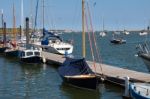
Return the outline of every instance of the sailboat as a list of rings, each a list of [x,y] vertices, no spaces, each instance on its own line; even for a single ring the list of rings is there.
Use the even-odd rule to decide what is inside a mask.
[[[73,50],[73,45],[71,43],[65,42],[57,35],[55,35],[55,33],[50,32],[45,29],[44,26],[44,22],[45,24],[44,19],[44,0],[43,1],[43,35],[42,39],[38,40],[40,41],[34,42],[32,44],[37,47],[39,46],[42,47],[43,50],[47,52],[58,54],[65,55],[66,53],[68,54],[72,54]]]
[[[112,39],[110,41],[111,43],[116,44],[125,44],[126,42],[126,40],[125,40],[120,37],[116,37],[114,36],[118,34],[114,33],[111,35],[113,35]]]
[[[106,31],[104,31],[104,18],[103,21],[103,30],[98,34],[102,37],[106,36],[107,32],[106,34]]]
[[[15,20],[16,20],[15,17],[15,12],[14,3],[13,6],[13,33],[12,31],[13,35],[13,40],[9,41],[9,43],[7,47],[8,47],[5,51],[5,55],[7,56],[11,56],[18,57],[19,55],[19,47],[16,41],[16,33]]]
[[[124,29],[123,34],[128,35],[130,34],[130,32]]]
[[[6,35],[6,26],[4,29],[4,23],[3,14],[3,10],[1,10],[1,15],[2,23],[2,27],[3,37],[1,38],[0,45],[0,53],[5,53],[3,52],[7,49],[6,42],[7,44]]]
[[[145,30],[143,30],[138,34],[141,36],[147,35],[149,33]]]
[[[74,86],[75,87],[87,89],[94,90],[96,90],[98,85],[98,80],[95,73],[91,70],[85,59],[85,27],[84,29],[85,21],[85,16],[84,5],[85,1],[83,0],[82,1],[82,50],[83,58],[78,59],[72,58],[66,58],[66,59],[62,65],[60,66],[58,70],[59,74],[63,80],[65,82],[70,85]],[[91,46],[91,41],[90,44]],[[92,54],[93,56],[93,53]]]

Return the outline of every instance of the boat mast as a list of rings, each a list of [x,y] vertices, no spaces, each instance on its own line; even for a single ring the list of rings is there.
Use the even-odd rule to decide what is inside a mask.
[[[102,30],[104,33],[104,17],[102,17],[103,24],[102,22],[103,26],[103,30]]]
[[[85,2],[86,1],[82,0],[82,55],[85,59],[86,55],[85,42],[85,26],[84,28],[85,22],[85,13],[84,8],[85,10],[84,5],[85,7]]]
[[[44,10],[44,0],[43,0],[43,30],[45,26],[44,25],[45,24],[44,19],[45,18],[44,13],[45,13]]]
[[[16,24],[15,21],[16,23],[15,12],[14,2],[13,4],[13,33],[14,41],[16,41]]]
[[[24,30],[23,32],[24,26],[24,18],[23,5],[23,0],[21,0],[21,28],[22,26],[21,31],[21,35],[24,34]]]
[[[3,9],[1,9],[1,18],[2,30],[3,32],[4,24],[3,13]]]

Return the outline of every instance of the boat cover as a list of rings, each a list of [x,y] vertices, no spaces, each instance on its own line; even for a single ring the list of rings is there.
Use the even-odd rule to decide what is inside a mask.
[[[58,71],[61,76],[70,76],[77,75],[90,74],[94,74],[94,72],[92,72],[92,71],[86,62],[84,58],[80,59],[78,59],[66,58],[65,62],[62,64],[63,65],[59,67]]]
[[[47,31],[48,30],[43,29],[43,38],[41,42],[42,45],[48,45],[49,44],[49,40],[52,39],[60,39],[58,40],[62,41],[60,37],[51,32]]]

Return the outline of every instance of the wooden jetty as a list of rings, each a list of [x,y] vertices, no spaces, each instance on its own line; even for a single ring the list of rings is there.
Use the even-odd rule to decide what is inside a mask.
[[[118,84],[122,86],[124,86],[125,80],[124,80],[126,76],[130,77],[131,81],[135,81],[146,82],[150,83],[150,74],[136,71],[126,69],[117,67],[115,66],[108,65],[104,64],[100,64],[96,63],[96,71],[95,70],[95,69],[92,62],[88,61],[87,62],[92,70],[95,72],[96,72],[96,73],[98,77],[99,76],[103,74],[104,78],[105,76],[106,81],[113,83]],[[64,62],[65,58],[64,56],[51,53],[46,52],[42,52],[43,57],[45,58],[48,64],[51,64],[60,65]],[[100,67],[100,65],[102,67],[102,71]]]

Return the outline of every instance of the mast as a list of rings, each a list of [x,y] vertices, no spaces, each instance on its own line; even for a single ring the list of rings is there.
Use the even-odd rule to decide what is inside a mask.
[[[45,26],[44,25],[45,24],[44,19],[45,18],[44,13],[45,15],[44,8],[44,0],[43,0],[43,30]]]
[[[102,16],[103,26],[103,30],[102,30],[104,33],[104,18]]]
[[[86,55],[85,42],[85,26],[84,28],[85,22],[85,11],[84,10],[85,2],[86,1],[82,0],[82,55],[85,59]]]
[[[21,0],[21,28],[22,26],[21,30],[21,34],[24,34],[23,28],[24,30],[24,13],[23,4],[23,0]]]
[[[14,2],[13,5],[13,32],[12,30],[13,33],[14,41],[16,41],[16,22],[15,11]]]
[[[3,33],[4,24],[3,13],[3,9],[1,9],[1,21],[2,27],[2,31]]]
[[[33,13],[32,15],[33,11],[32,8],[33,10],[32,4],[33,6],[33,0],[31,0],[30,9],[31,9],[30,12],[30,17],[31,19],[30,24],[32,32],[33,32]]]

